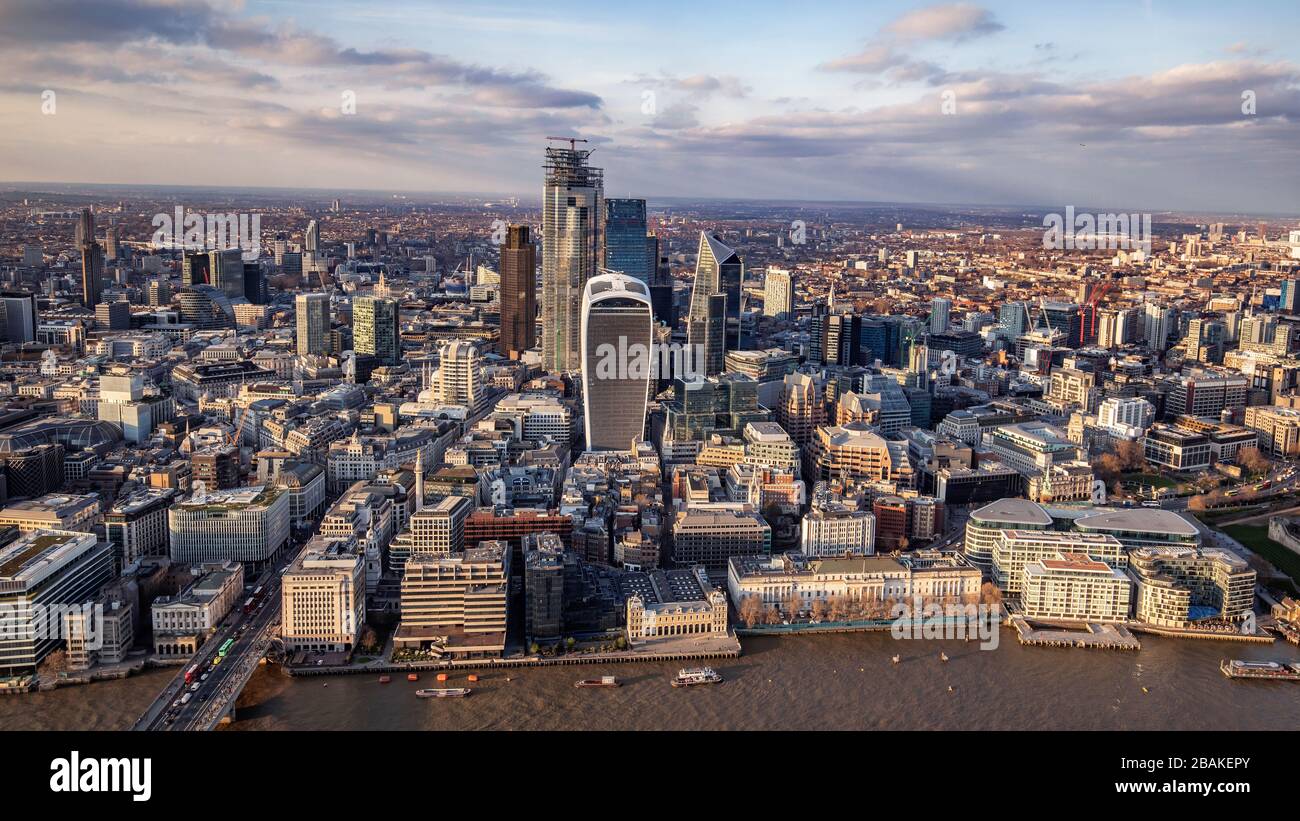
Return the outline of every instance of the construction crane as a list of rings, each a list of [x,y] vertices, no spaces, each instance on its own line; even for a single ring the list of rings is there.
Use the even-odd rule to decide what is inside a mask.
[[[567,137],[561,137],[547,136],[546,139],[555,141],[568,142],[570,143],[570,150],[576,151],[576,143],[588,143],[587,139]]]
[[[1095,338],[1098,328],[1098,308],[1101,300],[1114,286],[1114,281],[1106,280],[1099,283],[1085,302],[1079,306],[1079,312],[1081,331],[1084,340]]]
[[[251,409],[251,406],[244,408],[233,434],[228,434],[226,438],[227,444],[239,447],[241,442],[242,430],[245,424],[248,414]]]

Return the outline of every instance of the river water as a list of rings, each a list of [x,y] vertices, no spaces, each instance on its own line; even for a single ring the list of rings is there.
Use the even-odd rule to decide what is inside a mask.
[[[997,650],[981,651],[977,642],[897,641],[882,633],[743,639],[744,655],[714,664],[727,680],[716,686],[674,690],[667,683],[679,664],[636,664],[523,668],[480,672],[472,697],[461,699],[417,699],[415,689],[436,686],[431,673],[412,684],[396,673],[385,686],[374,675],[288,678],[273,667],[260,668],[241,697],[232,730],[323,729],[335,730],[618,729],[1300,729],[1300,683],[1230,680],[1217,669],[1221,658],[1300,660],[1300,649],[1278,641],[1271,646],[1142,636],[1141,652],[1023,647],[1004,629]],[[134,678],[21,697],[0,697],[0,729],[99,729],[127,727],[173,673],[159,670]],[[575,679],[615,674],[625,683],[621,688],[574,689]],[[465,685],[464,674],[455,674],[447,686]]]

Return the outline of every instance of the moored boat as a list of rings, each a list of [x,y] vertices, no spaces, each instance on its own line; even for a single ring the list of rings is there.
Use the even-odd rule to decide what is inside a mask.
[[[379,683],[384,684],[390,683],[391,679],[390,675],[381,675],[379,679]]]
[[[1285,680],[1300,681],[1300,663],[1283,663],[1272,661],[1263,662],[1236,660],[1223,660],[1220,665],[1221,671],[1230,678],[1249,678],[1275,680]]]
[[[408,681],[414,682],[419,680],[418,674],[414,673],[410,673],[406,676]]]
[[[621,682],[614,676],[603,676],[598,679],[586,679],[575,682],[575,687],[617,687],[621,686]]]
[[[469,696],[472,691],[470,688],[458,687],[456,688],[428,688],[417,690],[416,695],[421,698],[456,698]]]
[[[685,668],[681,669],[671,683],[673,687],[686,687],[719,683],[723,681],[723,677],[710,667],[701,668]]]

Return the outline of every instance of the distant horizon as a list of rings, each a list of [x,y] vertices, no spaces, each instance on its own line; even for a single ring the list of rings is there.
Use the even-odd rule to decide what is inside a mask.
[[[628,197],[647,200],[647,204],[680,202],[684,203],[719,204],[730,202],[779,205],[875,208],[960,209],[984,209],[1008,212],[1048,213],[1071,206],[1080,211],[1127,213],[1138,212],[1173,216],[1289,220],[1300,222],[1300,209],[1293,212],[1259,212],[1209,211],[1197,209],[1122,207],[1099,208],[1086,203],[1069,202],[1057,204],[852,200],[842,199],[790,199],[755,197],[697,197],[674,195],[634,195]],[[300,186],[261,186],[161,183],[103,183],[44,181],[0,180],[0,195],[23,194],[76,195],[77,191],[44,190],[27,186],[60,186],[69,189],[98,189],[122,191],[137,189],[184,192],[253,192],[265,194],[312,193],[326,199],[342,198],[349,194],[382,198],[397,195],[430,197],[483,199],[487,202],[509,198],[520,200],[518,207],[541,207],[541,196],[515,193],[476,191],[443,191],[389,188],[377,189]]]

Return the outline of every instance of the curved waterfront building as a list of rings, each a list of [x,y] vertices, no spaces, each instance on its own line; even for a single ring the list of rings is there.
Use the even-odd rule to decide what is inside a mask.
[[[581,339],[584,416],[587,451],[629,451],[635,438],[643,436],[652,372],[653,311],[648,286],[639,280],[619,273],[604,273],[588,280],[583,292],[581,307]]]
[[[1029,500],[1020,498],[1003,498],[971,512],[966,525],[963,552],[968,560],[988,576],[992,574],[994,559],[994,552],[1002,533],[1008,530],[1049,530],[1053,523],[1051,516],[1039,505]]]

